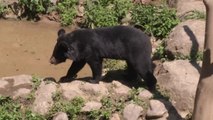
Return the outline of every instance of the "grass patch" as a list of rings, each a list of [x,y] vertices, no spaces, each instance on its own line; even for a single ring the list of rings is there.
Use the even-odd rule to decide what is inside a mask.
[[[6,97],[0,96],[0,120],[45,120],[44,116],[42,116],[32,112],[32,111],[28,109],[24,109],[21,104],[16,101],[12,100],[10,97]]]

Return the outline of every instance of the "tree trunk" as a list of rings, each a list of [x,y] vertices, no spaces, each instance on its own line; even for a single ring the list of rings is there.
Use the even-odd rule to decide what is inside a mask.
[[[203,63],[200,78],[197,89],[195,100],[194,111],[192,119],[195,120],[213,120],[213,0],[203,0],[206,7],[207,16],[206,21],[206,32],[205,37],[204,54]]]

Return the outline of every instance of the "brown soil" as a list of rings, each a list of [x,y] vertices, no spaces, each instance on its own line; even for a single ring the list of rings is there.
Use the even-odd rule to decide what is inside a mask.
[[[20,21],[16,21],[0,20],[0,42],[1,40],[0,49],[0,77],[11,76],[15,75],[24,74],[36,75],[42,77],[53,77],[57,79],[65,75],[67,71],[71,64],[71,61],[68,60],[66,63],[60,64],[56,66],[50,64],[49,61],[54,46],[57,38],[57,32],[59,28],[60,30],[60,25],[54,23],[38,22]],[[86,65],[80,72],[78,76],[81,77],[86,77],[91,76],[90,68]],[[70,31],[72,29],[66,28]]]

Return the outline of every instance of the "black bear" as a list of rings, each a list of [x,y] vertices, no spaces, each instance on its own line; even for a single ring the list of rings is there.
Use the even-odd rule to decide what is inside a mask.
[[[67,75],[61,78],[61,81],[68,81],[72,79],[83,67],[87,62],[90,67],[92,71],[93,79],[89,82],[98,83],[101,78],[102,72],[102,64],[103,58],[119,59],[126,60],[128,74],[130,78],[135,78],[139,75],[140,77],[144,79],[149,89],[151,90],[155,89],[156,83],[156,79],[153,74],[152,70],[152,66],[151,55],[152,50],[150,38],[140,30],[133,27],[127,26],[115,26],[113,27],[108,27],[93,29],[79,29],[74,31],[70,33],[65,33],[65,29],[60,29],[58,32],[58,37],[57,42],[53,51],[52,57],[50,59],[50,63],[55,65],[66,61],[66,59],[70,59],[74,61],[73,62],[67,73]]]

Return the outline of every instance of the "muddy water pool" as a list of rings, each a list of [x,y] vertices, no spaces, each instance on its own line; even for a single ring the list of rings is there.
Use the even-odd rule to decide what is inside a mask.
[[[73,61],[66,61],[66,63],[60,64],[56,66],[50,64],[49,59],[52,53],[53,48],[55,44],[57,36],[57,32],[60,28],[60,25],[51,23],[40,22],[18,21],[0,20],[0,77],[11,76],[15,75],[24,74],[36,75],[42,77],[53,77],[56,79],[58,79],[64,75],[65,75],[70,66]],[[80,72],[78,75],[80,77],[87,77],[92,75],[90,69],[87,64]],[[65,29],[70,30],[69,27]]]

